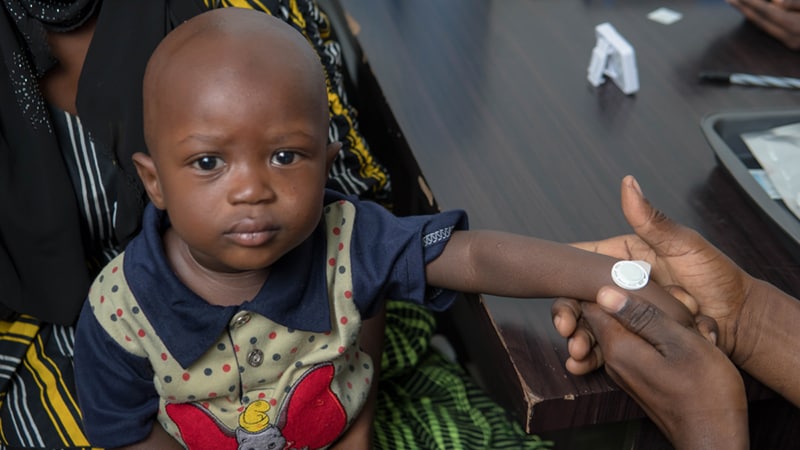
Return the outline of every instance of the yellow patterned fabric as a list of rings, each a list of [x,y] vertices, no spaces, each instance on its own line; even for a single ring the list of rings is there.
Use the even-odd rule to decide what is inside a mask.
[[[376,415],[376,448],[394,449],[521,448],[540,448],[550,445],[533,436],[528,436],[474,385],[458,364],[444,359],[427,345],[437,325],[431,312],[421,307],[402,302],[389,301],[387,307],[387,339],[382,361],[381,387]],[[76,402],[72,364],[74,333],[73,327],[43,323],[31,317],[22,315],[0,323],[0,450],[18,448],[63,449],[92,449],[81,429],[81,415]],[[387,171],[375,158],[358,129],[357,116],[345,93],[340,45],[333,39],[328,19],[313,0],[185,0],[177,3],[196,3],[205,8],[230,7],[252,8],[270,13],[287,21],[308,37],[318,53],[328,76],[328,94],[331,116],[330,139],[343,142],[343,148],[332,170],[330,188],[376,201],[390,208],[391,183]]]
[[[0,321],[0,401],[2,405],[0,412],[0,441],[24,448],[55,448],[86,449],[91,448],[81,428],[81,417],[75,396],[74,382],[72,370],[72,345],[74,338],[72,328],[50,325],[43,325],[33,317],[22,315],[14,321]]]
[[[374,157],[368,144],[360,133],[358,123],[356,119],[357,113],[348,100],[343,75],[342,49],[339,43],[333,39],[329,19],[314,1],[306,0],[224,0],[220,1],[204,0],[207,8],[230,7],[249,8],[263,11],[284,20],[304,34],[319,55],[327,76],[328,97],[331,117],[331,123],[329,133],[331,141],[341,141],[343,146],[332,168],[328,187],[339,192],[358,196],[362,199],[374,200],[391,209],[390,196],[391,185],[388,172],[384,166]]]

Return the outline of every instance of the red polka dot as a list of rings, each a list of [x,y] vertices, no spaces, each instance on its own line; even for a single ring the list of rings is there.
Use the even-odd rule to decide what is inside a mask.
[[[210,404],[209,402],[202,402],[203,407],[207,409],[209,408]]]
[[[370,384],[370,379],[368,376],[366,379],[365,377],[365,382],[366,384]]]
[[[188,381],[190,378],[190,377],[189,373],[183,373],[182,378],[184,381]]]
[[[336,227],[334,227],[332,231],[334,235],[339,235],[341,231],[340,228]]]
[[[176,400],[176,397],[171,395],[167,397],[169,398],[167,399],[172,400]]]
[[[344,294],[345,298],[349,299],[352,298],[352,292],[348,290],[349,291],[345,291]]]
[[[269,339],[273,340],[277,337],[277,333],[275,332],[271,332],[269,335]]]
[[[258,396],[259,399],[263,399],[266,396],[265,393],[261,392],[263,393],[259,393]]]
[[[123,315],[123,310],[121,309],[117,309],[116,314],[119,318],[120,317]]]
[[[228,364],[224,364],[222,368],[223,372],[229,372],[231,370],[231,366]]]
[[[239,407],[238,409],[237,407],[237,412],[241,412],[240,413],[244,410],[244,407]]]
[[[237,351],[237,354],[240,350],[240,347],[238,345],[234,345],[234,349],[236,353]]]
[[[217,393],[213,392],[209,392],[208,397],[211,398],[215,398],[217,395]]]
[[[336,262],[335,258],[330,258],[328,262],[330,266],[335,266]]]
[[[118,270],[118,266],[114,266],[112,269],[112,273],[116,273]]]
[[[340,323],[344,325],[347,324],[348,320],[347,317],[344,316],[340,318]]]
[[[277,404],[277,400],[274,398],[273,398],[269,400],[269,402],[272,406],[276,406]]]
[[[168,357],[166,353],[162,353],[161,355],[161,359],[164,361],[166,361]]]
[[[290,353],[294,354],[295,353],[299,350],[297,349],[299,348],[295,347],[291,349],[290,352]]]
[[[344,346],[340,346],[338,349],[338,353],[341,354],[343,354],[345,352],[345,348]]]
[[[340,251],[344,249],[344,245],[343,243],[339,243],[338,246],[338,250]]]
[[[100,303],[104,303],[105,299],[105,297],[101,295],[100,299]]]
[[[328,336],[331,334],[331,331],[327,331],[323,333],[323,335]]]
[[[350,389],[352,389],[352,384],[351,382],[347,382],[347,387]]]
[[[126,335],[125,338],[126,341],[130,342],[133,340],[130,337]]]
[[[139,337],[145,337],[146,334],[144,330],[142,329],[140,329],[137,334],[138,334]]]

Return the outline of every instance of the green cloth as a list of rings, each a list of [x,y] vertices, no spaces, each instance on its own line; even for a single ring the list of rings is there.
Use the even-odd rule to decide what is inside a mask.
[[[494,402],[476,384],[460,365],[445,358],[430,343],[436,326],[433,314],[419,306],[397,301],[389,301],[387,305],[386,333],[375,420],[375,448],[388,450],[417,449],[533,449],[552,448],[552,442],[541,440],[538,436],[526,434],[518,422],[511,418],[505,410]]]

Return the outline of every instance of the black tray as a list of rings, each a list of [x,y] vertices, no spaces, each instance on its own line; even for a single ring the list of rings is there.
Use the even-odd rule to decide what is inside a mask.
[[[800,221],[781,199],[772,199],[748,170],[761,169],[760,165],[740,136],[744,133],[768,130],[775,127],[800,122],[800,109],[789,109],[762,111],[734,111],[714,113],[704,117],[701,123],[705,136],[715,153],[718,161],[737,182],[747,195],[781,233],[790,246],[791,253],[800,261]]]

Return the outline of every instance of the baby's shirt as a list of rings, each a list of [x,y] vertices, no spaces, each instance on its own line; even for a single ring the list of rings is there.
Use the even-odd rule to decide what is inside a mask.
[[[164,213],[148,205],[141,234],[96,278],[78,324],[75,350],[76,382],[87,435],[94,446],[115,447],[133,444],[148,436],[155,419],[186,448],[323,448],[333,443],[361,411],[372,383],[373,361],[359,349],[358,336],[362,318],[371,317],[385,298],[404,299],[438,310],[447,309],[456,294],[450,291],[426,289],[425,265],[440,255],[453,229],[467,228],[465,213],[458,210],[430,216],[395,217],[379,205],[327,192],[324,219],[312,236],[273,265],[268,279],[255,298],[236,306],[210,305],[182,284],[170,269],[160,239],[169,222]]]

